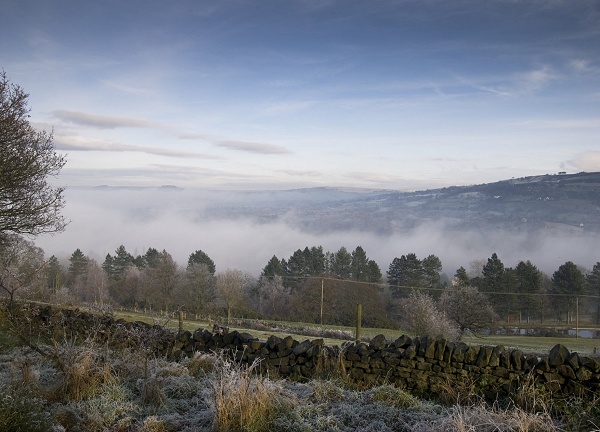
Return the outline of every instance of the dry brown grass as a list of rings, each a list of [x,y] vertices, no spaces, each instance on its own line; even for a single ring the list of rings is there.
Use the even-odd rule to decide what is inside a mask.
[[[142,385],[141,394],[141,402],[146,405],[156,408],[162,407],[166,405],[166,398],[164,390],[160,378],[152,377],[145,380]]]
[[[460,379],[449,380],[439,385],[437,391],[438,398],[444,405],[472,405],[481,402],[482,398],[478,388],[477,381],[470,377],[465,376]]]
[[[22,387],[24,387],[35,390],[39,390],[39,369],[38,371],[36,362],[29,357],[22,355],[17,355],[12,362],[11,369],[11,386],[16,389]]]
[[[213,355],[197,352],[196,352],[186,365],[188,369],[190,375],[199,378],[203,377],[214,370],[215,366],[215,356]]]
[[[65,399],[79,401],[86,399],[95,395],[101,386],[115,384],[118,380],[113,373],[110,363],[104,359],[98,353],[92,346],[69,346],[67,345],[58,350],[56,357],[59,363],[59,368],[62,374],[62,378],[54,392],[57,399]]]
[[[269,431],[272,420],[284,409],[293,405],[291,397],[283,389],[279,384],[257,373],[260,365],[258,360],[249,365],[237,363],[222,355],[216,358],[217,363],[213,372],[214,376],[212,389],[214,416],[214,428],[220,432],[252,432]]]
[[[529,413],[519,408],[505,409],[501,409],[496,406],[489,406],[482,403],[471,406],[455,406],[448,417],[447,424],[451,430],[459,432],[483,432],[504,431],[527,432],[555,432],[560,430],[547,413]]]

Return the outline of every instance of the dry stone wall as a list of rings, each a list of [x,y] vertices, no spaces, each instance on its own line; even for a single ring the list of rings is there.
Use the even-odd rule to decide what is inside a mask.
[[[383,335],[376,336],[368,343],[358,342],[332,347],[325,346],[322,339],[298,341],[291,336],[283,338],[272,336],[262,342],[250,334],[221,328],[177,332],[140,322],[126,322],[106,315],[102,316],[76,310],[54,309],[48,306],[33,306],[21,316],[22,324],[63,337],[68,333],[96,337],[116,348],[131,347],[142,348],[153,354],[176,359],[191,357],[194,353],[225,352],[242,362],[259,361],[262,367],[282,377],[297,380],[305,380],[318,375],[340,373],[349,380],[364,385],[375,385],[379,383],[392,383],[422,394],[435,394],[446,391],[449,386],[463,386],[468,383],[491,399],[510,395],[523,383],[533,379],[535,385],[556,395],[576,395],[591,399],[600,396],[600,359],[571,352],[563,345],[556,345],[545,355],[526,354],[517,349],[507,349],[502,346],[478,346],[436,338],[402,336],[394,341],[387,341]]]
[[[293,379],[307,379],[317,374],[334,370],[344,374],[349,380],[366,385],[390,383],[424,394],[434,394],[447,391],[448,386],[464,385],[468,383],[491,399],[512,395],[519,385],[532,379],[539,388],[557,395],[574,395],[592,398],[600,394],[600,359],[571,352],[563,345],[555,345],[547,355],[526,354],[516,349],[508,350],[501,346],[478,346],[436,338],[402,336],[391,343],[382,335],[377,336],[368,343],[347,343],[340,347],[325,347],[322,339],[298,341],[289,336],[283,339],[273,335],[265,341],[259,341],[247,333],[232,332],[225,334],[214,334],[206,330],[179,333],[173,352],[175,356],[191,355],[195,351],[206,352],[226,349],[235,354],[240,361],[251,362],[258,358],[281,376]]]

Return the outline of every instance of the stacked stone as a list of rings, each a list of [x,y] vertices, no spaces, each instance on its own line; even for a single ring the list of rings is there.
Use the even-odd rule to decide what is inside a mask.
[[[374,338],[370,344],[358,343],[345,348],[345,363],[351,379],[369,384],[392,382],[403,387],[425,393],[436,393],[446,386],[469,379],[481,391],[490,398],[510,395],[521,382],[531,377],[540,386],[553,393],[584,395],[597,394],[600,390],[600,362],[594,358],[581,356],[577,353],[570,353],[568,349],[562,345],[556,345],[548,355],[539,357],[533,354],[525,354],[519,350],[507,350],[502,346],[471,346],[458,342],[449,342],[440,338],[410,338],[404,335],[390,344],[386,344],[384,336],[380,335]]]
[[[187,331],[179,334],[174,347],[174,357],[190,356],[194,351],[205,352],[215,352],[226,350],[232,354],[237,360],[247,363],[260,362],[260,367],[282,377],[292,377],[296,379],[313,376],[323,364],[324,352],[334,352],[332,348],[324,347],[323,339],[306,340],[301,343],[290,336],[282,338],[272,335],[265,341],[260,341],[249,334],[235,331],[221,334],[215,334],[203,329],[198,329],[193,334]]]
[[[23,314],[29,325],[49,333],[76,334],[84,338],[92,332],[114,348],[140,347],[154,354],[175,359],[190,357],[196,352],[227,352],[239,361],[250,363],[259,361],[261,367],[282,377],[294,379],[305,379],[313,377],[329,368],[336,368],[352,381],[366,385],[388,382],[426,394],[435,394],[450,385],[467,382],[474,383],[479,391],[491,398],[510,395],[520,383],[532,379],[537,386],[557,395],[577,395],[592,399],[600,396],[600,362],[596,357],[582,356],[560,344],[553,347],[547,355],[524,354],[521,350],[508,350],[501,346],[472,346],[459,342],[450,342],[440,338],[402,336],[389,344],[383,335],[375,336],[368,344],[360,342],[343,344],[342,348],[324,346],[323,339],[298,341],[289,336],[282,338],[271,336],[265,341],[260,341],[249,334],[220,327],[214,332],[201,328],[194,332],[182,331],[176,334],[162,327],[141,322],[131,322],[74,310],[56,310],[50,307],[32,305],[30,313]]]

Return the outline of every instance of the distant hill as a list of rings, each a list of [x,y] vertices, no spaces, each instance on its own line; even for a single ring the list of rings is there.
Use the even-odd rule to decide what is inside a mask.
[[[260,223],[284,222],[307,232],[318,233],[341,231],[368,231],[383,235],[411,231],[426,224],[434,224],[445,231],[520,231],[529,233],[542,232],[549,234],[588,235],[600,235],[600,172],[588,173],[544,175],[499,181],[494,183],[466,186],[456,186],[412,192],[326,187],[284,190],[242,191],[186,190],[171,186],[156,188],[139,188],[102,186],[85,190],[110,197],[111,202],[117,195],[127,197],[120,201],[138,218],[151,218],[165,209],[175,209],[200,220],[229,220],[248,219]]]
[[[590,173],[545,175],[512,179],[486,184],[467,186],[458,186],[414,192],[382,191],[327,188],[313,188],[282,191],[264,191],[236,192],[238,199],[227,200],[229,204],[206,208],[204,217],[219,218],[229,218],[249,217],[262,222],[272,222],[284,217],[286,221],[312,232],[344,230],[368,230],[382,234],[396,232],[409,231],[425,223],[443,224],[446,230],[500,230],[532,232],[542,230],[578,234],[600,234],[600,172]]]
[[[328,250],[361,245],[385,270],[394,257],[411,252],[423,257],[433,253],[441,258],[448,274],[472,261],[497,253],[507,265],[516,265],[520,260],[529,259],[549,275],[569,259],[589,269],[599,260],[600,220],[600,172],[514,178],[493,183],[410,192],[323,187],[287,190],[239,191],[184,189],[173,187],[74,187],[67,190],[66,217],[73,221],[64,233],[39,245],[52,254],[68,257],[76,248],[89,248],[102,260],[120,244],[142,251],[149,246],[166,249],[184,263],[192,250],[200,248],[222,265],[258,272],[273,255],[288,256],[298,247],[322,245]]]

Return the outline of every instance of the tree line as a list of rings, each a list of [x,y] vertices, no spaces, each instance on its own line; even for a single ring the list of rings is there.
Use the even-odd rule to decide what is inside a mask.
[[[64,303],[119,307],[150,311],[173,311],[182,308],[192,316],[228,319],[232,316],[329,324],[353,325],[357,302],[363,305],[364,326],[400,327],[415,308],[427,301],[414,296],[425,295],[462,329],[480,327],[494,321],[569,321],[578,305],[582,314],[597,322],[600,318],[600,261],[589,272],[569,261],[562,265],[549,277],[529,261],[521,261],[514,268],[506,267],[495,252],[489,259],[470,262],[470,271],[461,266],[451,278],[442,272],[442,261],[434,254],[420,259],[413,253],[394,257],[384,276],[377,264],[360,245],[350,252],[344,246],[334,252],[325,251],[321,245],[298,249],[288,258],[273,257],[267,261],[258,278],[233,268],[218,272],[214,261],[200,248],[190,254],[185,266],[180,266],[167,251],[150,248],[141,255],[134,256],[122,245],[100,263],[76,249],[63,264],[54,255],[46,260],[42,249],[23,237],[14,235],[0,246],[0,286],[12,301],[15,296]]]

